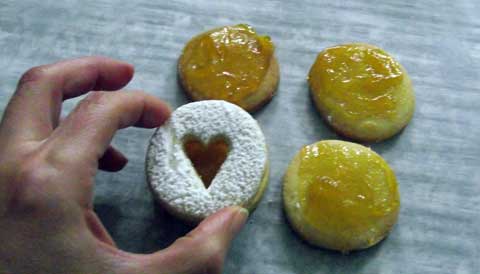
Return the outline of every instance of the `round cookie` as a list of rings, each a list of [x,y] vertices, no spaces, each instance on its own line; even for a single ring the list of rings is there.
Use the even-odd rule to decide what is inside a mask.
[[[277,88],[279,80],[279,67],[274,54],[274,46],[269,37],[257,35],[253,28],[245,24],[227,26],[211,30],[195,37],[187,43],[178,62],[178,71],[179,81],[183,89],[190,98],[195,101],[204,100],[224,100],[237,105],[248,111],[256,110],[269,101],[273,96]]]
[[[355,43],[331,47],[320,52],[309,72],[308,80],[312,97],[317,108],[328,123],[339,133],[355,140],[368,142],[384,140],[396,134],[407,125],[413,115],[415,102],[411,81],[405,69],[387,53],[380,48],[367,44]]]
[[[354,143],[334,140],[327,140],[318,142],[304,147],[294,158],[288,167],[284,180],[283,198],[286,214],[294,230],[304,239],[311,244],[345,253],[353,250],[364,249],[376,244],[386,236],[397,221],[400,203],[395,175],[386,162],[377,154],[368,148]]]
[[[148,182],[155,197],[172,214],[188,222],[198,222],[222,208],[234,205],[238,205],[253,210],[260,199],[267,185],[269,170],[267,150],[264,136],[258,124],[249,114],[239,107],[228,102],[216,100],[207,100],[187,104],[180,107],[173,112],[171,117],[162,127],[158,128],[152,137],[148,148],[146,162],[146,173]]]

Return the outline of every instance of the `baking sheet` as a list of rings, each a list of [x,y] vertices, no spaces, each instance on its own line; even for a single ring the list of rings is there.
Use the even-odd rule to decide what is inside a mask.
[[[195,34],[217,26],[240,23],[251,23],[259,32],[270,35],[275,44],[281,71],[281,81],[277,95],[271,103],[255,114],[266,136],[270,150],[271,171],[270,184],[262,201],[233,245],[226,262],[225,273],[255,274],[302,273],[423,273],[480,273],[479,255],[480,199],[480,148],[478,144],[480,133],[480,2],[473,0],[449,1],[388,1],[384,0],[342,1],[229,1],[225,0],[207,1],[120,1],[108,0],[86,1],[23,1],[1,0],[0,8],[0,112],[4,108],[22,72],[32,66],[52,62],[62,58],[99,54],[129,61],[136,66],[135,78],[128,87],[132,89],[142,89],[154,94],[176,107],[188,102],[176,84],[176,60],[185,42]],[[413,121],[399,136],[371,147],[391,164],[398,178],[402,204],[399,222],[389,237],[378,246],[346,256],[308,246],[292,233],[282,212],[281,197],[281,180],[290,159],[304,145],[323,139],[339,138],[323,123],[308,97],[306,75],[317,53],[327,46],[353,41],[367,42],[381,46],[393,55],[405,66],[413,81],[416,93],[417,107]],[[168,245],[190,228],[172,218],[155,205],[146,185],[144,174],[144,155],[151,130],[127,129],[118,133],[113,142],[131,159],[128,165],[121,173],[98,173],[95,201],[95,209],[121,248],[134,252],[151,252]],[[65,111],[71,110],[77,100],[66,102]]]

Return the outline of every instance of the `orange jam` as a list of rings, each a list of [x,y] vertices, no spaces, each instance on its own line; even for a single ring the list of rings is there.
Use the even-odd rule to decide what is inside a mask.
[[[383,159],[369,149],[358,145],[354,147],[346,146],[341,142],[331,143],[320,142],[304,147],[301,151],[301,157],[298,174],[300,183],[299,192],[301,206],[305,220],[315,228],[328,234],[333,233],[340,235],[340,239],[347,239],[353,235],[375,235],[376,224],[380,223],[385,216],[396,216],[399,208],[399,197],[395,175]]]
[[[184,142],[184,150],[187,156],[191,161],[193,166],[204,183],[205,187],[208,188],[220,168],[227,157],[229,150],[229,146],[224,139],[218,138],[206,145],[197,139],[193,137],[188,137]]]
[[[243,24],[233,26],[227,26],[199,35],[190,41],[183,50],[183,55],[180,59],[179,68],[182,74],[184,84],[188,90],[192,90],[205,99],[214,99],[225,100],[237,104],[257,91],[269,67],[274,51],[274,47],[268,36],[258,36],[251,26]]]
[[[339,111],[353,118],[358,118],[374,116],[387,116],[395,112],[396,98],[393,89],[402,83],[404,74],[398,62],[381,49],[359,44],[348,44],[329,48],[320,53],[310,71],[308,79],[317,101],[321,100],[327,109]]]

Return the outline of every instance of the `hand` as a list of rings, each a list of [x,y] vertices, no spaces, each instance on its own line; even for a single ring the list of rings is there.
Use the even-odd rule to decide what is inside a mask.
[[[133,76],[133,67],[125,63],[102,57],[87,57],[34,68],[23,75],[0,123],[0,273],[19,274],[87,273],[92,274],[123,273],[127,274],[200,273],[221,273],[224,258],[233,237],[240,230],[247,218],[246,210],[236,207],[226,208],[208,218],[189,234],[179,239],[167,249],[148,255],[132,254],[117,249],[112,239],[92,209],[92,192],[94,185],[94,176],[98,167],[110,171],[120,170],[126,163],[126,158],[109,144],[116,131],[129,126],[152,128],[161,125],[169,116],[170,111],[166,104],[147,93],[118,91],[112,92],[97,91],[89,93],[63,121],[58,120],[63,100],[75,97],[92,90],[116,90],[126,85]]]

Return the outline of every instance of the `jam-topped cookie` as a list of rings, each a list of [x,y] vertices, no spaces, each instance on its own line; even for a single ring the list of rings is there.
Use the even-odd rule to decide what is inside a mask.
[[[227,26],[208,31],[195,37],[187,43],[179,59],[178,66],[179,81],[183,89],[192,100],[224,100],[237,105],[248,111],[254,111],[270,100],[274,94],[279,80],[279,67],[274,55],[274,45],[268,36],[259,36],[250,25],[243,24],[232,26]]]
[[[399,196],[395,174],[384,160],[377,154],[368,148],[358,144],[343,141],[327,140],[303,147],[289,165],[284,180],[284,205],[287,216],[292,226],[305,240],[314,245],[343,252],[367,248],[377,243],[385,237],[396,222],[400,205]]]
[[[339,133],[353,139],[361,141],[381,141],[394,135],[406,126],[414,113],[414,95],[411,82],[404,68],[386,52],[379,48],[371,45],[356,43],[336,46],[326,49],[319,54],[309,73],[308,80],[312,96],[316,106],[326,121]]]

